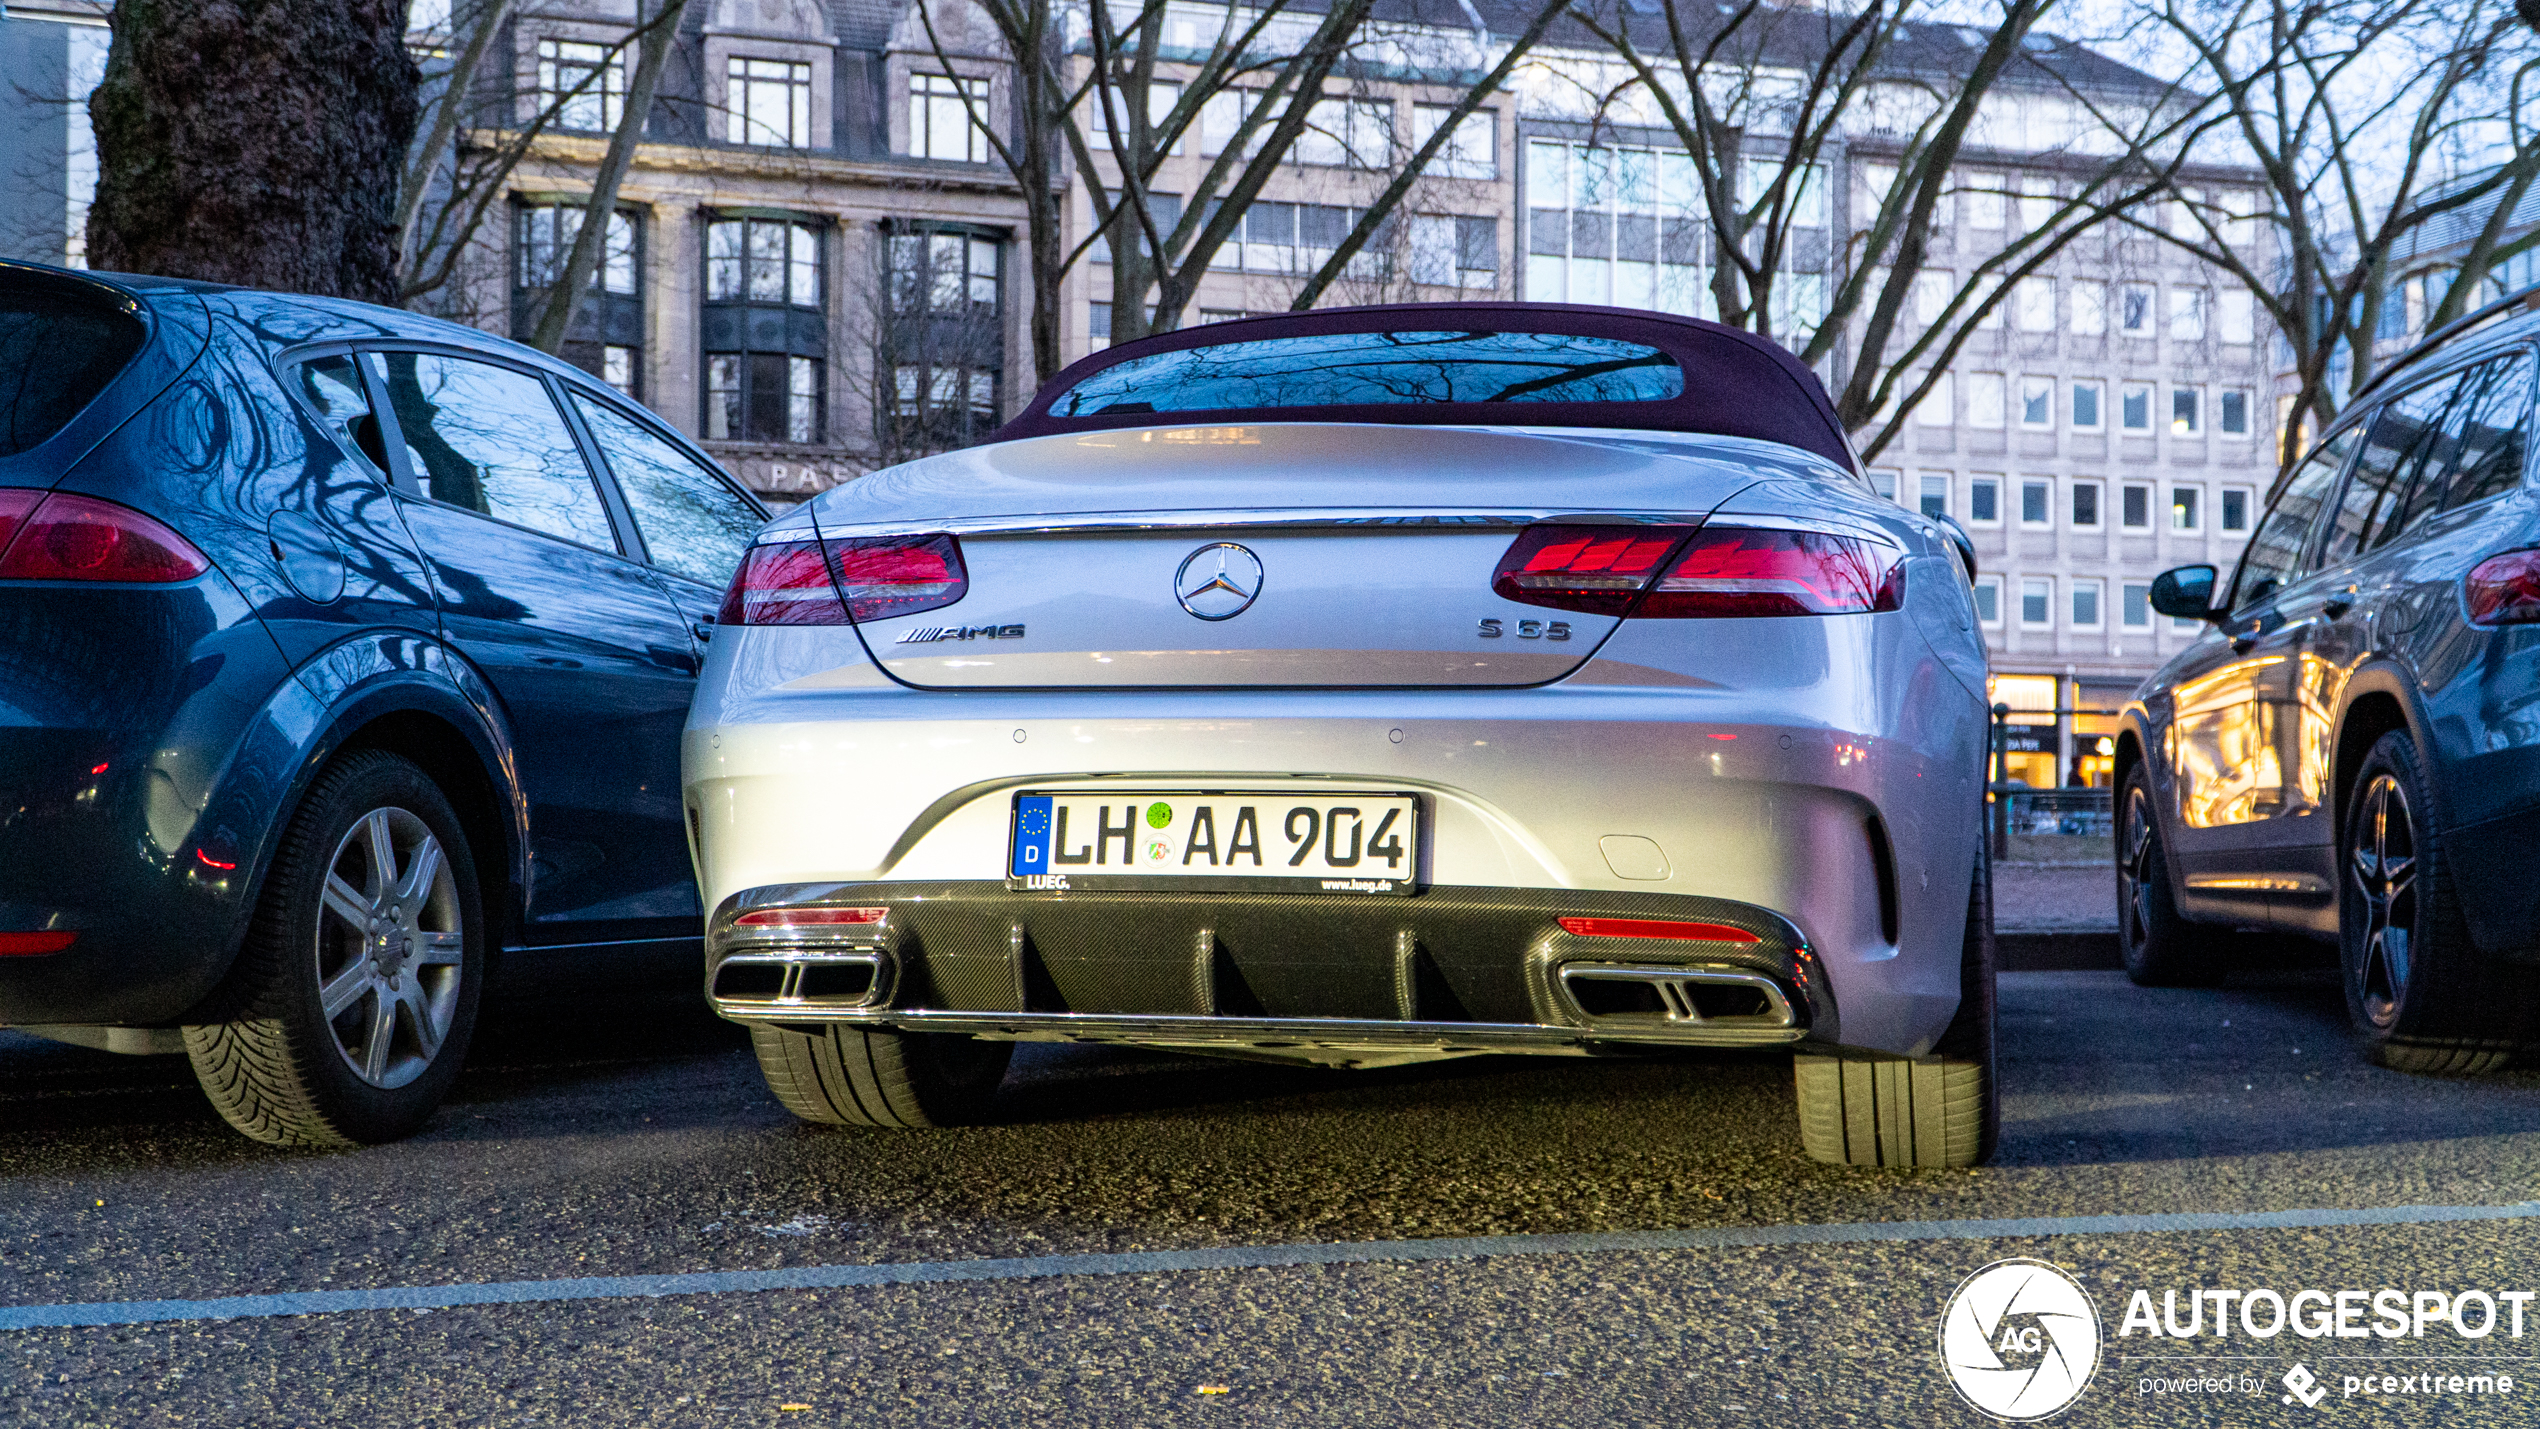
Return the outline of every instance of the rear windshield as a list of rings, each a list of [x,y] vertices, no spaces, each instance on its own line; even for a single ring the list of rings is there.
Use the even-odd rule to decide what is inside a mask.
[[[1656,348],[1615,339],[1540,333],[1415,331],[1348,333],[1244,341],[1155,354],[1114,364],[1086,377],[1049,406],[1051,416],[1380,405],[1533,402],[1646,402],[1676,398],[1684,392],[1683,373],[1675,360]]]
[[[144,342],[145,330],[137,318],[116,309],[105,297],[9,285],[0,289],[0,457],[12,456],[36,446],[66,425],[132,360]]]

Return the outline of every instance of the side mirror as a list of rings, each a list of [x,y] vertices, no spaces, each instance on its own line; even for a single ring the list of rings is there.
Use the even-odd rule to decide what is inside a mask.
[[[2223,614],[2211,606],[2218,571],[2211,565],[2191,565],[2172,569],[2156,576],[2150,588],[2149,601],[2153,609],[2163,614],[2182,619],[2211,620]]]

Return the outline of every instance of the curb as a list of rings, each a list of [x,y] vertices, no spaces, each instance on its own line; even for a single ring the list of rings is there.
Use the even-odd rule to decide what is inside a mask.
[[[2113,930],[1996,931],[1997,967],[2012,972],[2041,971],[2113,970],[2123,967],[2117,932]]]

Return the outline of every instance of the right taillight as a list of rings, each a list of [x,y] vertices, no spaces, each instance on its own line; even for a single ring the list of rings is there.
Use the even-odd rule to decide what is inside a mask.
[[[89,497],[63,493],[42,494],[34,503],[12,492],[0,507],[0,579],[167,584],[191,580],[209,570],[210,562],[197,548],[160,522],[127,507]]]
[[[863,622],[918,613],[954,604],[966,594],[966,570],[956,540],[948,534],[833,539],[828,542],[839,586],[853,620]]]
[[[2464,594],[2469,620],[2475,624],[2485,626],[2540,622],[2540,548],[2506,552],[2481,561],[2464,579]]]
[[[1519,603],[1600,614],[1625,614],[1687,530],[1680,526],[1574,525],[1551,524],[1528,527],[1503,556],[1494,575],[1493,590],[1504,599]]]
[[[1646,618],[1819,615],[1897,610],[1902,598],[1902,552],[1863,538],[1787,530],[1707,527],[1692,536],[1631,615]]]
[[[848,623],[846,610],[831,579],[820,544],[815,539],[789,543],[758,545],[749,549],[736,572],[716,620],[723,625],[836,625]]]

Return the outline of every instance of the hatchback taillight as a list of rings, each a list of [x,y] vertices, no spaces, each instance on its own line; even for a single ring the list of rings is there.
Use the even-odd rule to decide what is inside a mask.
[[[716,618],[719,625],[836,625],[848,623],[846,612],[829,574],[819,542],[807,541],[752,546],[745,554]]]
[[[209,570],[209,560],[189,542],[159,522],[132,509],[94,498],[64,493],[11,493],[0,498],[0,579],[166,584],[191,580]],[[24,513],[12,519],[11,506]],[[29,503],[24,496],[42,497]]]
[[[1731,527],[1546,525],[1529,528],[1511,545],[1494,575],[1493,590],[1512,602],[1643,619],[1831,614],[1894,610],[1902,601],[1902,552],[1869,539],[1812,532]]]
[[[852,619],[862,622],[913,614],[955,604],[966,594],[966,570],[956,540],[948,534],[850,538],[828,541],[837,581]]]
[[[2470,622],[2485,626],[2540,622],[2540,548],[2506,552],[2481,561],[2464,580],[2464,595]]]

